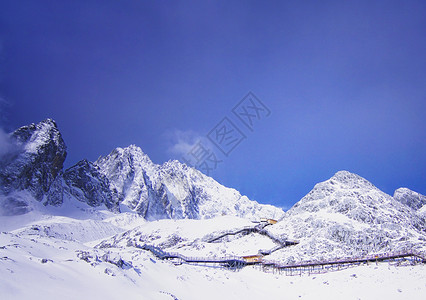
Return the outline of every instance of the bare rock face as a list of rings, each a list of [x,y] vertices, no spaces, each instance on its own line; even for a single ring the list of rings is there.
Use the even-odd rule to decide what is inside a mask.
[[[12,192],[25,190],[29,191],[36,200],[41,201],[62,169],[67,153],[65,144],[55,122],[49,118],[39,123],[21,127],[9,135],[9,142],[11,146],[8,152],[2,155],[0,162],[0,190],[6,196]]]
[[[73,197],[79,201],[84,202],[93,207],[100,206],[104,204],[109,210],[119,212],[118,199],[115,193],[109,189],[109,183],[107,178],[99,172],[98,167],[86,160],[82,160],[72,167],[66,170],[63,175],[64,188],[64,192]]]

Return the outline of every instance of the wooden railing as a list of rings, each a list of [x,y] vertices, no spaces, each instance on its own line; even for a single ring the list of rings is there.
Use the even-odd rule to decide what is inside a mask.
[[[379,262],[383,261],[410,258],[416,263],[426,263],[425,253],[420,252],[413,249],[387,253],[372,254],[370,255],[359,257],[349,257],[318,261],[308,261],[286,264],[276,261],[261,259],[255,262],[248,262],[239,256],[213,257],[189,257],[178,253],[168,252],[164,251],[158,247],[145,244],[142,246],[135,244],[136,247],[141,249],[150,251],[158,258],[162,260],[179,260],[186,263],[205,264],[221,264],[224,266],[233,268],[236,267],[242,267],[248,265],[258,265],[279,270],[288,270],[299,269],[301,273],[303,268],[313,268],[321,266],[331,266],[336,265],[340,266],[372,262]]]

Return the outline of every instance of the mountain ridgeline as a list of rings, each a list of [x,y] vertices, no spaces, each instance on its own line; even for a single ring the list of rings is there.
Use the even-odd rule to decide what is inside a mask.
[[[64,171],[63,166],[67,153],[65,143],[55,121],[48,119],[39,123],[21,127],[9,135],[10,146],[5,154],[3,150],[0,162],[0,215],[25,214],[33,209],[35,202],[48,206],[60,207],[67,203],[83,203],[91,207],[104,207],[113,212],[132,211],[148,220],[169,219],[206,219],[224,215],[228,215],[255,219],[266,217],[282,220],[281,224],[286,224],[288,230],[294,227],[294,236],[299,237],[310,228],[327,227],[345,220],[373,225],[381,229],[384,237],[404,224],[416,231],[425,232],[426,197],[406,188],[397,189],[393,197],[381,191],[364,178],[346,171],[340,171],[327,181],[318,184],[286,213],[274,206],[260,204],[247,198],[234,189],[225,187],[197,170],[175,160],[160,165],[153,163],[150,159],[139,147],[132,145],[125,148],[116,148],[108,155],[99,157],[95,162],[83,160]],[[328,234],[334,237],[344,235],[346,228],[336,227],[337,232]],[[360,235],[368,240],[368,232],[360,230]],[[320,221],[326,215],[327,222]],[[337,219],[331,224],[330,218]],[[333,240],[324,235],[325,240]],[[317,240],[321,237],[316,235]]]
[[[92,207],[104,206],[111,211],[132,210],[148,220],[152,220],[169,218],[174,219],[191,219],[210,218],[222,215],[231,215],[250,218],[265,216],[273,218],[281,218],[284,213],[281,209],[268,205],[262,205],[243,196],[236,190],[225,187],[206,175],[177,161],[169,161],[161,165],[154,164],[140,148],[134,145],[124,148],[116,148],[108,155],[93,162],[83,160],[63,171],[63,164],[67,155],[65,143],[55,121],[48,119],[39,123],[21,127],[9,135],[11,150],[2,155],[0,163],[0,213],[4,215],[24,214],[32,209],[31,201],[35,200],[46,206],[61,206],[64,202],[81,201]]]
[[[10,146],[7,152],[3,151],[0,161],[0,215],[20,215],[46,207],[54,216],[61,208],[68,213],[76,208],[89,212],[90,218],[96,219],[96,208],[117,213],[131,211],[149,221],[163,219],[209,219],[221,216],[233,216],[246,222],[265,217],[280,220],[276,225],[265,228],[265,232],[279,240],[297,240],[297,246],[279,249],[270,255],[270,259],[290,263],[311,259],[321,260],[347,256],[355,257],[373,253],[426,249],[426,197],[406,188],[398,188],[391,197],[363,178],[347,171],[340,171],[326,181],[316,184],[310,192],[285,213],[281,209],[268,205],[262,205],[243,196],[238,191],[223,186],[210,177],[177,161],[169,161],[161,165],[155,164],[139,147],[132,145],[125,148],[116,148],[108,155],[99,157],[95,162],[83,160],[64,171],[63,166],[66,156],[66,146],[55,122],[48,119],[37,124],[22,127],[9,135]],[[204,249],[223,256],[224,250],[204,241],[202,237],[194,241],[179,237],[173,224],[171,232],[165,236],[162,246],[169,247],[171,252],[186,250],[190,251]],[[104,245],[128,245],[133,243],[135,238],[140,239],[139,229],[135,228],[132,232],[115,237]],[[238,246],[235,252],[231,246],[226,253],[233,256],[241,254]],[[155,242],[158,236],[148,234],[147,242]],[[261,237],[251,236],[252,243],[262,243]],[[117,232],[111,224],[107,232]],[[64,234],[60,228],[58,235]],[[55,229],[48,228],[47,233]],[[237,235],[235,239],[244,238]]]

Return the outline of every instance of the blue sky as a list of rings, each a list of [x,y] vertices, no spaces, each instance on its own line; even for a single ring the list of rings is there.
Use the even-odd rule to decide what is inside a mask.
[[[389,194],[403,185],[426,195],[426,1],[0,1],[0,67],[1,125],[5,131],[50,117],[56,120],[68,147],[67,168],[83,158],[94,160],[118,146],[139,145],[157,164],[187,154],[197,140],[213,130],[226,117],[247,137],[226,157],[212,145],[205,146],[222,161],[210,174],[217,180],[258,201],[288,208],[306,194],[316,183],[327,179],[339,170],[345,169],[363,176]],[[270,115],[257,118],[251,132],[231,110],[251,91],[271,111]]]

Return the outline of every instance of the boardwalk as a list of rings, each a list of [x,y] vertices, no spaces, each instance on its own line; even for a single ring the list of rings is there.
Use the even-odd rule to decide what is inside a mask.
[[[373,262],[394,261],[407,261],[413,264],[426,263],[425,254],[414,250],[406,250],[397,252],[376,254],[360,257],[350,257],[319,261],[307,261],[290,264],[284,264],[276,261],[266,260],[264,257],[274,252],[287,246],[298,245],[298,241],[281,240],[264,229],[271,224],[262,222],[255,226],[249,226],[234,230],[223,232],[216,236],[210,237],[205,240],[208,243],[213,243],[229,235],[236,235],[242,233],[258,233],[267,236],[275,242],[277,246],[269,250],[260,250],[258,254],[246,257],[246,259],[239,256],[231,256],[219,258],[199,257],[188,257],[177,253],[167,252],[155,246],[145,244],[141,246],[136,244],[135,247],[152,252],[156,257],[162,260],[171,260],[176,264],[180,264],[184,263],[202,265],[213,265],[235,269],[250,265],[258,266],[265,271],[271,270],[274,272],[280,272],[285,271],[287,275],[301,274],[306,272],[310,273],[323,272],[344,268],[350,266]],[[256,257],[256,259],[247,259],[247,257],[251,258]]]
[[[264,270],[270,270],[280,272],[285,271],[287,275],[291,275],[308,272],[309,273],[319,273],[343,268],[355,265],[372,262],[395,261],[407,261],[413,264],[426,263],[425,254],[412,250],[370,255],[362,257],[337,259],[321,261],[309,261],[291,264],[283,264],[278,262],[261,259],[255,262],[247,262],[242,257],[236,256],[231,256],[219,258],[193,257],[189,257],[176,253],[172,253],[166,252],[157,247],[146,244],[142,246],[137,246],[138,248],[152,252],[156,257],[162,260],[173,260],[178,263],[203,264],[217,264],[221,266],[233,269],[240,268],[250,265],[258,265]]]
[[[264,260],[261,264],[262,270],[269,270],[281,272],[285,271],[287,275],[291,275],[305,273],[321,273],[333,270],[338,270],[352,266],[371,263],[376,263],[388,261],[403,262],[408,262],[411,264],[415,264],[426,263],[425,255],[424,254],[414,250],[406,250],[402,251],[369,255],[361,257],[350,257],[330,260],[318,261],[309,261],[290,264],[285,264],[277,262]]]
[[[162,260],[175,260],[175,263],[181,263],[204,264],[218,264],[222,266],[232,268],[241,267],[247,264],[245,262],[241,257],[236,256],[232,256],[217,258],[195,257],[189,257],[182,255],[178,253],[172,253],[166,252],[157,247],[144,244],[146,245],[138,246],[136,245],[138,248],[152,252],[156,257]]]

